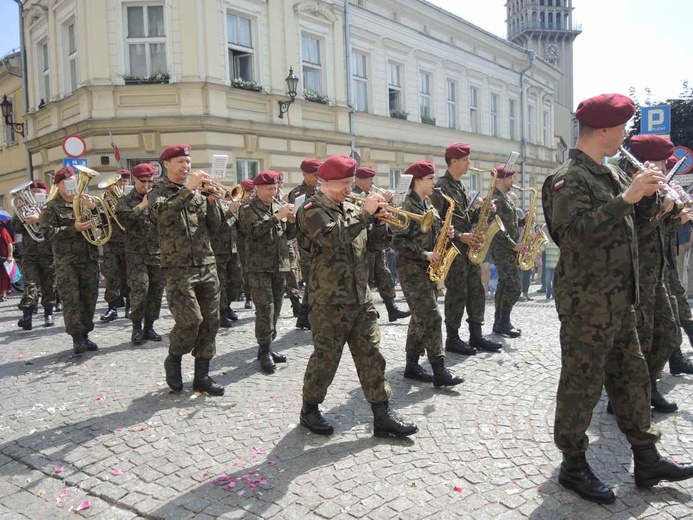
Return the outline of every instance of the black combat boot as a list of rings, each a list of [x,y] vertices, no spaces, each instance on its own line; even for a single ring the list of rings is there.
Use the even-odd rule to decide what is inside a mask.
[[[397,308],[393,299],[382,299],[388,312],[388,318],[389,322],[393,322],[399,319],[407,318],[411,315],[411,311],[403,311]]]
[[[252,299],[250,295],[251,294],[246,294],[246,296],[244,308],[247,309],[252,309]]]
[[[87,350],[84,342],[84,337],[81,333],[72,335],[73,341],[73,354],[76,356],[80,356],[84,354]]]
[[[445,349],[446,351],[464,355],[474,355],[477,353],[476,349],[465,342],[459,337],[458,329],[448,326],[446,327],[447,335]]]
[[[98,346],[95,342],[91,341],[88,337],[88,333],[85,332],[83,336],[84,338],[84,343],[87,351],[93,352],[98,350]]]
[[[606,408],[607,414],[612,415],[614,415],[614,411],[610,400],[609,398],[607,401],[607,406]]]
[[[512,338],[516,338],[521,336],[521,330],[514,327],[510,321],[510,313],[506,311],[500,311],[499,318],[498,333],[505,337]]]
[[[233,326],[233,323],[228,316],[227,312],[225,312],[225,309],[221,309],[223,310],[220,310],[220,319],[219,326],[223,328],[229,328]]]
[[[434,377],[419,364],[420,355],[415,353],[406,353],[406,364],[404,372],[404,377],[410,379],[417,380],[423,382],[432,382]]]
[[[33,326],[32,324],[33,314],[33,308],[22,308],[23,313],[23,317],[18,320],[17,325],[24,330],[32,330]]]
[[[595,476],[586,460],[585,453],[575,455],[563,455],[563,463],[561,464],[558,479],[559,483],[566,488],[574,491],[581,497],[589,501],[601,504],[612,504],[615,500],[615,496],[612,490],[604,484]]]
[[[673,413],[677,411],[678,407],[676,403],[672,401],[667,400],[659,391],[657,387],[657,383],[655,379],[651,379],[651,405],[654,409],[656,411],[664,413]]]
[[[693,364],[689,358],[684,355],[679,345],[673,350],[671,355],[669,359],[669,365],[671,375],[688,374],[693,374]]]
[[[144,319],[144,339],[149,340],[156,342],[162,341],[162,337],[153,329],[154,320]]]
[[[100,321],[105,322],[111,322],[117,319],[118,319],[118,315],[117,310],[115,306],[115,304],[109,304],[109,307],[106,313],[100,317]]]
[[[494,323],[492,328],[492,332],[496,334],[501,334],[500,327],[500,311],[497,307],[495,310],[494,321]]]
[[[311,330],[311,325],[309,317],[309,309],[308,305],[302,304],[300,310],[297,320],[296,324],[296,328],[303,329]]]
[[[181,392],[183,389],[183,384],[181,370],[182,356],[174,355],[169,353],[164,362],[164,366],[166,374],[166,382],[170,389],[176,392]]]
[[[377,437],[385,437],[389,436],[400,437],[406,437],[414,434],[418,432],[418,428],[415,424],[406,422],[395,412],[389,408],[389,404],[387,401],[382,403],[372,403],[371,406],[374,418],[374,425],[373,434]]]
[[[227,315],[229,319],[233,322],[235,322],[239,320],[238,316],[235,312],[231,307],[228,307],[227,310]]]
[[[445,367],[445,362],[444,358],[439,358],[432,363],[433,375],[433,381],[434,387],[438,388],[442,386],[455,386],[464,382],[464,378],[456,375]]]
[[[130,299],[129,297],[125,297],[124,299],[125,307],[125,317],[126,319],[130,319],[130,312],[131,308],[130,303]]]
[[[634,474],[636,486],[643,488],[648,488],[656,485],[661,481],[667,481],[672,482],[684,480],[693,477],[693,464],[679,464],[668,460],[661,457],[657,450],[655,445],[641,446],[632,445],[632,449],[634,458]]]
[[[270,355],[274,362],[277,363],[286,363],[287,359],[285,355],[274,352],[270,346]]]
[[[329,435],[333,434],[334,430],[333,426],[325,420],[321,413],[317,404],[309,404],[304,400],[300,415],[300,424],[308,429],[312,432],[319,435]]]
[[[195,372],[193,384],[193,390],[197,392],[206,393],[212,396],[224,396],[224,387],[215,383],[215,382],[209,375],[210,359],[195,359]]]
[[[470,337],[469,345],[479,350],[490,352],[494,352],[498,351],[502,348],[502,344],[491,341],[483,337],[481,331],[481,324],[475,323],[469,323]]]
[[[265,346],[259,346],[258,351],[257,358],[260,362],[261,369],[266,373],[274,373],[276,368],[275,363],[272,357],[269,345]]]
[[[290,299],[292,307],[293,317],[297,318],[300,314],[301,304],[301,302],[299,298],[295,296],[290,296]]]
[[[50,327],[54,326],[53,317],[53,305],[47,305],[44,309],[44,327]]]
[[[141,320],[136,320],[138,321],[133,320],[133,325],[131,337],[131,341],[133,345],[137,346],[141,346],[144,342],[145,338],[142,329],[142,324]]]

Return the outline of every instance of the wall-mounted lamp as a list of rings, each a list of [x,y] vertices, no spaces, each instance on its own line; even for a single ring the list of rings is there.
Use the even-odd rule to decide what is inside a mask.
[[[12,103],[8,99],[6,95],[3,95],[2,103],[0,101],[0,106],[2,111],[2,115],[4,119],[5,125],[10,127],[13,131],[13,132],[17,133],[23,137],[25,136],[25,123],[17,123],[13,121],[12,107]]]
[[[287,93],[290,98],[290,101],[278,101],[280,110],[279,117],[283,120],[284,114],[288,113],[290,106],[294,101],[297,95],[297,89],[299,80],[297,76],[294,74],[293,67],[290,67],[290,72],[286,79],[287,86],[288,90]]]

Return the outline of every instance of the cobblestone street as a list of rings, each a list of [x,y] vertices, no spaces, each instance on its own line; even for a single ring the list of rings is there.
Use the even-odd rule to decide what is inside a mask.
[[[693,481],[661,485],[651,490],[638,490],[633,483],[631,452],[613,417],[606,414],[604,397],[598,406],[591,425],[589,459],[596,474],[615,489],[616,503],[606,506],[590,504],[556,483],[560,455],[552,441],[555,394],[560,367],[559,326],[553,303],[538,295],[534,301],[517,305],[512,321],[524,331],[521,339],[507,341],[503,353],[468,357],[448,355],[448,365],[467,379],[463,384],[446,391],[402,378],[407,320],[391,323],[381,318],[382,346],[396,410],[419,425],[419,433],[406,441],[372,438],[372,415],[359,386],[354,366],[347,350],[323,408],[336,433],[327,438],[311,434],[298,424],[303,374],[311,349],[309,332],[296,330],[287,299],[275,348],[290,360],[272,375],[262,375],[256,356],[252,310],[237,310],[240,319],[232,329],[222,329],[217,339],[217,356],[212,362],[212,376],[227,389],[224,398],[197,397],[191,390],[193,366],[191,357],[184,358],[185,392],[169,394],[162,367],[169,339],[135,348],[130,343],[130,322],[122,318],[105,326],[97,321],[105,309],[101,298],[97,308],[96,329],[89,337],[99,344],[99,351],[74,360],[60,313],[52,330],[43,328],[43,314],[37,315],[33,332],[19,331],[16,297],[0,304],[0,518],[58,519],[79,516],[102,519],[321,518],[585,518],[693,518]],[[679,404],[678,414],[653,416],[663,433],[660,451],[680,461],[693,461],[693,378],[672,376],[665,370],[659,387]],[[166,308],[156,330],[167,334],[174,323]],[[487,302],[485,332],[489,333],[493,315],[492,302]],[[387,315],[376,294],[380,315]],[[692,352],[686,338],[683,352]]]

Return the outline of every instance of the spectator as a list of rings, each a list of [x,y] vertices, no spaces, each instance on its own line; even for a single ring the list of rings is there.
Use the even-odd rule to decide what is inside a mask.
[[[546,299],[549,300],[554,298],[554,291],[553,282],[555,270],[560,253],[558,246],[550,239],[544,245],[545,260],[544,267],[544,282],[546,289]]]
[[[2,263],[13,260],[13,240],[4,223],[0,228],[0,260]],[[12,289],[11,281],[3,265],[0,269],[0,301],[6,301],[7,293]]]
[[[687,290],[687,296],[690,297],[693,293],[693,283],[691,283],[693,276],[693,261],[690,260],[693,255],[693,250],[691,247],[693,244],[693,235],[690,224],[679,226],[678,239],[677,268],[681,282]]]

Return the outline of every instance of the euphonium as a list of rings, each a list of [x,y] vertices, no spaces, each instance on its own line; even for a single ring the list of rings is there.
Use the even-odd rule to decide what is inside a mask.
[[[81,232],[89,243],[99,246],[106,244],[110,238],[112,233],[112,226],[109,216],[109,210],[107,205],[102,198],[95,197],[91,197],[85,193],[88,185],[91,179],[99,174],[96,171],[84,166],[78,165],[74,166],[78,170],[77,181],[77,193],[73,200],[73,211],[77,222],[83,223],[90,222],[94,224],[93,228]],[[89,197],[95,203],[96,207],[92,210],[88,205],[83,203],[82,197]]]
[[[545,233],[540,228],[537,232],[532,233],[536,216],[537,192],[535,188],[524,188],[514,185],[512,187],[521,191],[530,191],[532,194],[529,209],[525,219],[525,223],[519,243],[528,246],[528,250],[518,255],[518,265],[521,270],[525,271],[529,270],[533,267],[535,259],[543,243],[548,240]]]
[[[498,216],[494,216],[493,220],[489,223],[490,211],[490,207],[497,177],[497,171],[495,168],[487,169],[470,168],[468,170],[476,173],[491,172],[493,176],[487,196],[484,200],[479,214],[478,221],[473,233],[482,236],[482,243],[476,247],[469,246],[468,254],[468,258],[471,263],[477,265],[481,264],[486,256],[495,234],[499,231],[505,232],[505,228],[501,220]]]
[[[124,192],[119,183],[122,178],[120,174],[116,174],[102,181],[98,184],[98,188],[105,190],[101,197],[106,204],[109,215],[122,231],[126,231],[124,227],[119,221],[116,216],[116,206],[119,198],[124,197]]]
[[[24,227],[31,238],[39,243],[45,240],[39,229],[39,225],[26,222],[26,218],[32,215],[40,216],[42,209],[31,192],[31,188],[32,181],[27,181],[10,190],[11,198],[11,204],[16,215],[22,220]]]
[[[454,199],[440,192],[447,202],[449,206],[446,216],[436,240],[436,243],[433,252],[440,255],[440,260],[430,264],[427,270],[430,280],[435,283],[441,282],[445,280],[448,274],[453,261],[460,252],[454,244],[450,240],[448,236],[448,231],[452,223],[452,219],[456,205]]]
[[[395,227],[403,229],[408,227],[412,219],[417,221],[424,232],[429,230],[434,222],[435,216],[432,210],[423,215],[410,212],[388,205],[383,210],[396,216],[385,215],[387,216],[377,217]],[[358,205],[364,204],[365,197],[352,194],[347,194],[346,198],[354,203]]]

